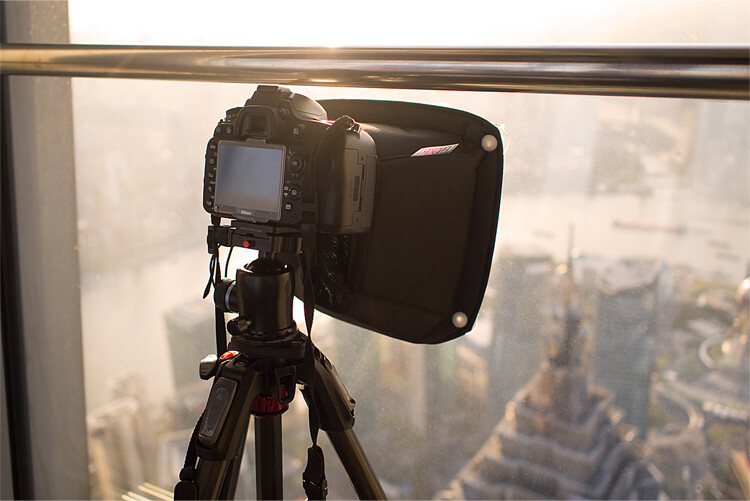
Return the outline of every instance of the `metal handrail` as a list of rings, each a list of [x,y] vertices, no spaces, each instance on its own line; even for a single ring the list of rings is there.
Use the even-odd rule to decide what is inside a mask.
[[[353,48],[263,47],[258,48],[147,46],[2,44],[0,48],[0,74],[19,75],[150,79],[242,83],[445,90],[490,91],[659,97],[673,97],[750,100],[750,48],[746,46],[648,46],[469,48]]]

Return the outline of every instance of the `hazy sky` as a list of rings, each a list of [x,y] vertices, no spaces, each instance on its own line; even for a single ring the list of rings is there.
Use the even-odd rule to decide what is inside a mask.
[[[750,39],[750,1],[708,0],[699,1],[653,0],[561,1],[557,0],[489,1],[463,0],[454,3],[393,0],[316,2],[293,0],[278,2],[262,2],[243,0],[183,0],[179,2],[156,0],[103,1],[99,0],[69,0],[71,39],[73,43],[95,43],[260,46],[286,45],[363,46],[459,46],[560,43],[748,43]]]

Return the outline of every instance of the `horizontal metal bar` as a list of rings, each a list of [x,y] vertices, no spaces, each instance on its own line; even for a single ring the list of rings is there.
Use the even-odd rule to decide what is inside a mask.
[[[474,48],[265,48],[1,44],[0,49],[0,74],[19,75],[151,79],[242,83],[445,90],[489,91],[750,100],[750,48],[745,46],[649,46]]]

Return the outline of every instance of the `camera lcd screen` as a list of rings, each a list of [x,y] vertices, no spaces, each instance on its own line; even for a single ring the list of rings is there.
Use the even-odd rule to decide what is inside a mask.
[[[215,207],[220,212],[231,214],[241,219],[248,216],[254,220],[267,220],[278,221],[281,216],[281,206],[285,147],[281,145],[271,145],[263,143],[253,143],[220,141],[219,146],[216,180]]]

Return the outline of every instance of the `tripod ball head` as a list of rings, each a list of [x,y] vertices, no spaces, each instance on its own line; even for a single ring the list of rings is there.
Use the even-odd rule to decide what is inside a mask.
[[[259,258],[237,270],[236,279],[237,298],[239,316],[250,322],[249,333],[267,333],[289,329],[293,324],[292,308],[294,285],[294,274],[288,265],[266,258]]]

